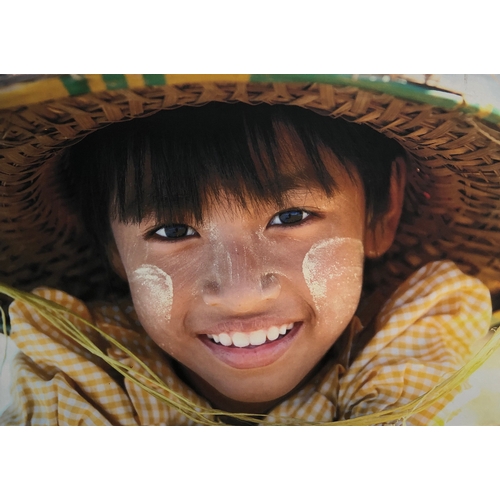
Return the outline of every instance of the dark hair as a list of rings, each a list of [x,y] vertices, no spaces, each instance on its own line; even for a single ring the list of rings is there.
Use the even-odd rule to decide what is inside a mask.
[[[392,160],[404,154],[399,144],[366,126],[324,116],[293,106],[280,106],[212,103],[199,108],[184,107],[173,110],[159,112],[152,116],[112,125],[91,135],[68,150],[65,160],[69,198],[75,205],[88,232],[103,246],[110,242],[110,217],[126,222],[139,222],[146,214],[155,213],[160,221],[202,220],[207,205],[228,194],[244,209],[249,202],[272,203],[280,207],[286,202],[286,191],[294,187],[309,186],[320,187],[329,196],[337,189],[335,174],[342,169],[355,182],[361,182],[365,194],[367,214],[374,218],[387,209]],[[325,151],[332,152],[337,161],[325,168]]]

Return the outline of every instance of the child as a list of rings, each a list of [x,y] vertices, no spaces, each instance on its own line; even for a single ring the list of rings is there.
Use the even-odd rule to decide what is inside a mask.
[[[15,108],[9,137],[17,138],[19,124],[36,113],[67,138],[56,145],[50,128],[38,134],[37,146],[49,144],[46,153],[37,153],[45,166],[31,169],[43,178],[27,208],[37,222],[54,226],[44,246],[86,241],[101,254],[130,291],[130,299],[117,297],[119,287],[113,285],[106,302],[84,302],[60,290],[39,287],[34,293],[64,306],[117,340],[125,349],[114,346],[78,320],[72,321],[113,360],[132,369],[145,386],[146,367],[153,370],[177,401],[188,400],[193,407],[221,409],[225,416],[207,418],[214,422],[333,422],[397,408],[419,397],[465,363],[472,343],[488,332],[491,310],[489,291],[477,278],[463,274],[442,250],[450,247],[450,231],[444,233],[441,247],[432,239],[436,216],[455,217],[447,229],[463,221],[466,214],[443,188],[434,191],[431,167],[443,167],[428,151],[449,141],[464,165],[475,147],[484,149],[479,157],[496,154],[483,135],[454,137],[463,123],[451,129],[460,114],[424,120],[431,110],[381,95],[326,85],[254,86],[205,84],[165,88],[162,107],[204,103],[203,108],[183,107],[108,126],[77,142],[100,122],[95,103],[109,122],[148,114],[161,88],[84,95],[58,104],[34,105],[27,115]],[[5,424],[190,424],[198,419],[166,403],[57,330],[32,306],[18,300],[10,306],[11,336],[22,352],[17,358],[13,402],[0,421]],[[454,391],[408,419],[409,423],[426,424],[453,397]],[[372,123],[392,137],[403,114],[406,118],[405,143],[412,157],[398,143],[362,123]],[[346,116],[359,124],[323,116],[295,106],[279,105],[293,100],[336,116],[351,107]],[[431,212],[420,203],[437,207],[430,218],[428,241],[418,241],[427,226],[417,223],[419,212]],[[412,274],[412,248],[426,248]],[[450,214],[442,213],[443,199],[449,196]],[[68,258],[59,250],[55,260],[60,264]],[[436,127],[422,135],[422,123]],[[61,146],[71,146],[46,162]],[[407,224],[415,224],[415,234],[408,235]],[[460,263],[471,264],[465,250]],[[64,279],[57,286],[70,290]],[[240,414],[261,415],[252,420]]]

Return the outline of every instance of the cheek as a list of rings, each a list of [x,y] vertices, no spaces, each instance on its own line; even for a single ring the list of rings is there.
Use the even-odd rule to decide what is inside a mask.
[[[357,307],[361,291],[363,271],[363,246],[360,240],[352,238],[332,238],[315,243],[303,258],[302,271],[306,283],[313,300],[314,305],[320,319],[331,319],[329,314],[333,313],[337,319],[341,316],[352,317]]]
[[[143,265],[135,270],[129,278],[130,287],[133,301],[140,320],[143,325],[147,324],[153,318],[155,318],[170,322],[172,306],[174,298],[174,291],[171,277],[164,271],[156,266],[152,265]]]

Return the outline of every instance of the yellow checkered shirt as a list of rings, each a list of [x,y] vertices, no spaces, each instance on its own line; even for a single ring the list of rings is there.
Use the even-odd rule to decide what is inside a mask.
[[[303,388],[270,411],[266,418],[269,423],[285,417],[324,422],[348,419],[400,406],[407,403],[431,389],[447,374],[461,367],[471,354],[471,345],[488,331],[491,315],[491,301],[487,288],[476,279],[465,275],[450,261],[439,261],[424,266],[403,283],[383,306],[376,319],[376,333],[344,373],[340,372],[338,363],[330,363]],[[0,418],[1,425],[192,425],[192,421],[145,391],[133,382],[119,377],[108,365],[52,327],[30,307],[15,301],[10,309],[12,339],[20,350],[15,360],[12,392],[13,402]],[[87,305],[64,292],[40,287],[35,293],[70,309],[111,335],[145,362],[171,388],[197,405],[209,407],[208,403],[178,377],[166,356],[141,329],[132,306],[128,303]],[[145,374],[139,364],[117,348],[106,344],[94,330],[88,328],[87,334],[112,357]],[[409,418],[407,424],[426,425],[456,394],[455,390],[429,408]]]

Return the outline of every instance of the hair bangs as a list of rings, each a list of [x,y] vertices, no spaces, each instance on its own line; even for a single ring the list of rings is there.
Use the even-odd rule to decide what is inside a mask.
[[[145,216],[153,216],[163,223],[174,222],[202,221],[207,210],[224,210],[227,205],[239,210],[250,206],[266,204],[281,208],[287,203],[287,192],[300,188],[320,188],[330,195],[336,186],[334,179],[325,168],[317,148],[311,144],[309,149],[288,121],[271,112],[270,107],[265,105],[253,108],[247,105],[232,105],[210,104],[201,108],[187,108],[159,113],[148,120],[127,138],[125,168],[115,170],[113,197],[110,206],[110,216],[125,222],[140,222]]]

